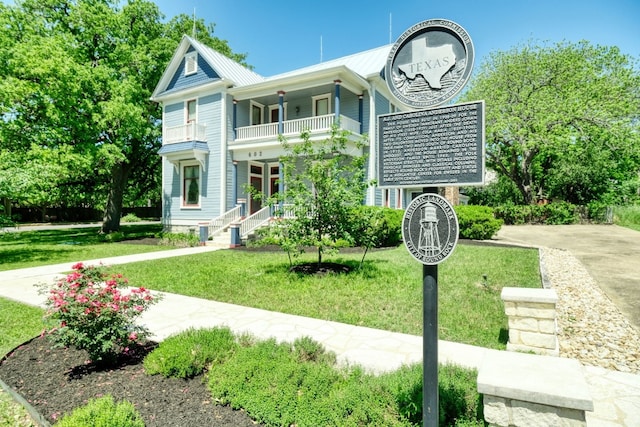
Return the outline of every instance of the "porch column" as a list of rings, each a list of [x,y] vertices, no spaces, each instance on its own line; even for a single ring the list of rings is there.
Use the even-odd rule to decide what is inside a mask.
[[[237,188],[237,181],[238,183],[237,176],[237,166],[238,162],[234,160],[232,163],[233,164],[232,183],[232,197],[233,207],[237,206],[238,201]]]
[[[279,104],[278,109],[278,133],[283,135],[284,131],[284,98],[285,92],[283,91],[278,91]]]
[[[363,126],[363,94],[358,95],[358,119],[360,124],[359,127],[360,131],[358,133],[363,134],[364,127]]]
[[[339,125],[340,123],[340,90],[341,80],[334,80],[335,88],[335,124]]]
[[[376,84],[373,81],[368,89],[369,99],[368,103],[369,107],[369,124],[368,129],[369,141],[373,141],[377,141],[377,127],[376,106],[375,102],[377,94]],[[375,174],[377,162],[376,149],[376,143],[370,142],[369,147],[369,158],[368,179],[371,180],[376,179]],[[376,186],[369,186],[367,192],[367,205],[375,205]]]
[[[237,139],[237,100],[233,99],[233,119],[232,117],[233,123],[233,140]],[[236,199],[234,196],[234,204]]]
[[[278,164],[279,168],[278,186],[278,190],[280,198],[279,203],[279,207],[280,217],[284,216],[283,208],[284,200],[283,201],[282,197],[284,194],[284,181],[283,168],[283,164],[280,160]]]
[[[278,91],[279,103],[279,117],[278,132],[281,136],[284,132],[284,99],[285,91]],[[281,161],[277,164],[279,165],[278,190],[281,197],[284,193],[283,170],[283,165]],[[283,202],[284,201],[280,200],[278,205],[280,215],[282,215]]]

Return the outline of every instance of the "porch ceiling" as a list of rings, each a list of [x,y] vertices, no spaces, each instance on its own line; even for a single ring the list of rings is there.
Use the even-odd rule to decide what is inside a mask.
[[[307,74],[295,76],[290,76],[268,80],[264,82],[252,85],[229,89],[229,93],[237,100],[254,99],[261,97],[267,98],[281,90],[288,92],[310,90],[319,86],[330,85],[336,80],[340,80],[342,87],[356,94],[360,94],[369,89],[369,82],[346,67],[344,66],[339,66]]]

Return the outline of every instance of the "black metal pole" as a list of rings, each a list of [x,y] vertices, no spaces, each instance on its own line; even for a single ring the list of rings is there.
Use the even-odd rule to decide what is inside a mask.
[[[438,427],[439,423],[439,398],[438,375],[438,265],[425,265],[423,267],[423,427]],[[428,187],[423,189],[423,193],[437,193],[437,187]]]
[[[439,399],[438,374],[438,265],[423,265],[423,272],[423,389],[423,427],[437,427],[439,423]]]

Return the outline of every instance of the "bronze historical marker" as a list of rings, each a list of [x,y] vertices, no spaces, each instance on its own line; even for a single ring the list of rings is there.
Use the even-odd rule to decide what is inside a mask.
[[[475,185],[483,183],[485,171],[484,164],[484,102],[480,101],[411,112],[382,115],[378,116],[379,153],[378,158],[378,187],[418,187],[443,185],[452,186]]]
[[[459,93],[471,76],[475,55],[472,42],[468,34],[460,25],[446,19],[431,19],[417,24],[405,31],[398,39],[390,52],[385,69],[385,77],[387,85],[397,99],[408,106],[415,108],[427,108],[443,104]]]

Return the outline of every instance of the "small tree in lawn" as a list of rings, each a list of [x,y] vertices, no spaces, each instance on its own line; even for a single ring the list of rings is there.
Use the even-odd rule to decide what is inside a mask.
[[[352,226],[354,209],[361,205],[364,199],[366,189],[371,183],[366,181],[365,156],[361,153],[366,141],[362,140],[353,141],[349,132],[339,130],[334,126],[329,137],[323,140],[312,140],[309,132],[302,132],[300,143],[291,144],[282,137],[281,141],[286,153],[281,159],[283,170],[284,193],[275,195],[267,200],[268,205],[276,206],[276,214],[286,212],[287,218],[272,229],[277,235],[278,244],[291,256],[301,254],[308,247],[316,247],[318,256],[317,261],[321,266],[324,254],[335,251],[341,242],[352,244],[357,240],[355,234],[357,230]]]

